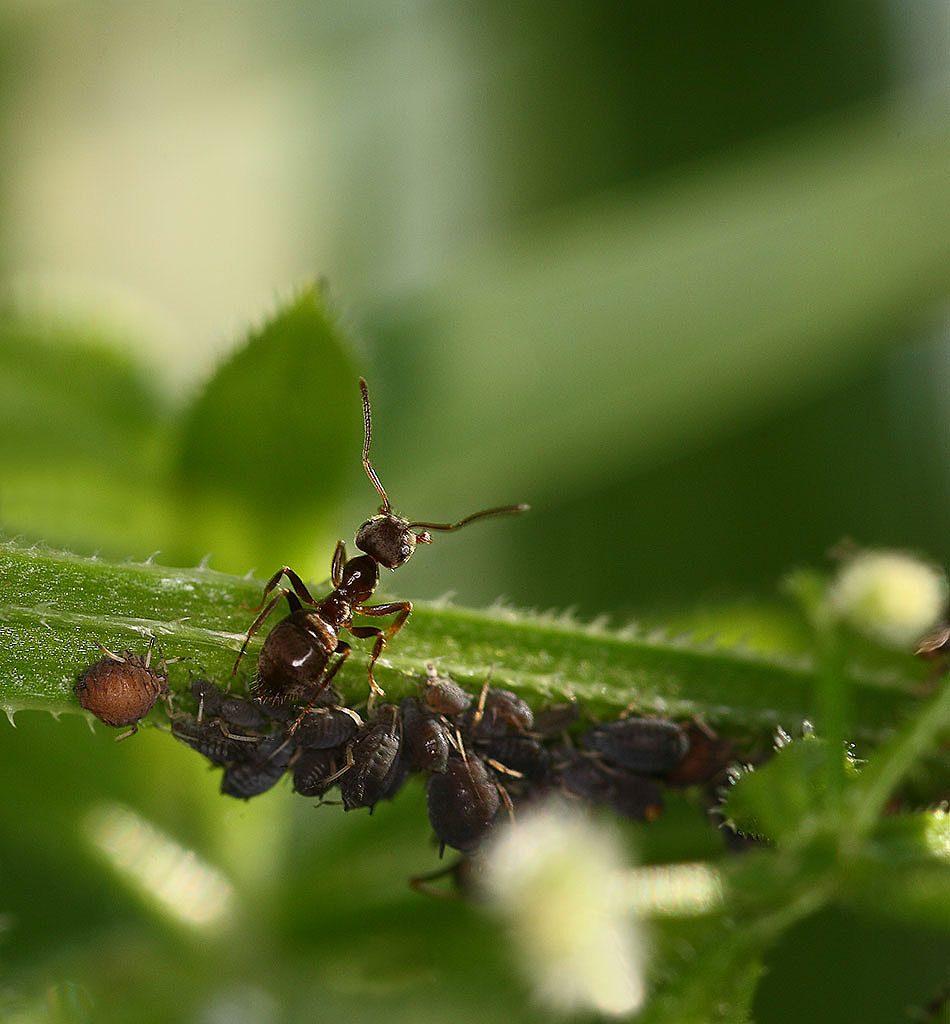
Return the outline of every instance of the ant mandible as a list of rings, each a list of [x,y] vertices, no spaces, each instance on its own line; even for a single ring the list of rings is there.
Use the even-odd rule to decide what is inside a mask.
[[[262,645],[253,693],[263,703],[278,704],[313,699],[330,685],[332,679],[351,652],[350,645],[338,637],[342,630],[359,639],[376,637],[369,663],[370,704],[384,692],[374,680],[374,667],[388,641],[400,631],[413,609],[410,600],[373,605],[367,604],[379,583],[379,565],[394,570],[406,563],[418,544],[431,544],[430,530],[452,532],[484,517],[525,512],[529,506],[521,504],[490,508],[470,515],[454,523],[411,522],[393,512],[390,501],[369,458],[372,435],[371,409],[366,382],[360,377],[364,430],[362,454],[363,469],[382,500],[378,513],[362,523],[354,541],[363,554],[349,560],[343,540],[338,541],[332,559],[330,578],[334,589],[324,599],[316,600],[296,572],[285,565],[273,575],[264,588],[258,617],[252,622],[231,673],[235,674],[252,636],[258,631],[282,597],[286,597],[292,613],[273,628]],[[353,614],[375,617],[395,615],[395,619],[385,628],[352,625]],[[279,585],[282,576],[288,580],[293,591]],[[333,654],[339,656],[331,668],[326,669]]]

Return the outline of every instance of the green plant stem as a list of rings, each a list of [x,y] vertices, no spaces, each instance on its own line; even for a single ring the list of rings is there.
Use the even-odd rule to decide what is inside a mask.
[[[429,658],[474,689],[489,677],[524,694],[534,705],[579,698],[592,715],[613,714],[629,705],[646,713],[680,716],[702,715],[708,721],[759,735],[779,725],[793,730],[814,711],[815,668],[806,660],[734,651],[682,640],[588,626],[565,617],[546,617],[500,609],[480,612],[443,605],[419,604],[405,628],[390,643],[378,668],[378,677],[392,700],[414,691]],[[172,689],[181,688],[199,672],[226,682],[261,593],[261,581],[221,574],[206,568],[172,569],[149,563],[117,564],[6,543],[0,546],[0,572],[4,581],[4,603],[0,610],[0,706],[10,714],[27,707],[57,712],[80,710],[72,689],[77,674],[100,655],[98,643],[113,649],[143,650],[154,634],[163,657],[184,659],[170,669]],[[904,709],[913,705],[914,676],[884,678],[851,666],[850,671],[861,700],[857,732],[869,740],[881,740]],[[368,693],[364,664],[352,657],[337,679],[346,698],[356,703]],[[240,689],[252,672],[263,631],[252,642],[234,685]]]

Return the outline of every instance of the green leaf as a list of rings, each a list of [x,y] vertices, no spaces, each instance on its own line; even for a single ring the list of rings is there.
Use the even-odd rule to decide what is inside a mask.
[[[53,327],[6,312],[0,315],[0,408],[3,418],[0,449],[4,477],[0,483],[0,523],[6,532],[89,551],[102,551],[117,558],[134,552],[144,556],[156,547],[156,538],[167,535],[169,505],[164,491],[168,413],[146,372],[109,347],[96,331],[77,327]]]
[[[359,462],[361,414],[357,377],[348,342],[333,319],[317,286],[310,286],[284,307],[221,366],[185,416],[179,465],[180,498],[187,530],[177,548],[184,559],[199,559],[212,550],[216,564],[240,572],[254,565],[265,573],[287,562],[306,572],[325,571],[335,534],[331,516]]]

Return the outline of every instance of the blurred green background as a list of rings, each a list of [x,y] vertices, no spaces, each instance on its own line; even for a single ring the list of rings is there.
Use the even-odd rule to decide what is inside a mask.
[[[514,604],[647,620],[698,605],[769,598],[781,573],[842,539],[912,548],[949,563],[950,427],[947,297],[950,280],[950,10],[944,2],[640,3],[260,3],[14,2],[0,3],[0,454],[0,527],[8,534],[106,556],[191,564],[209,552],[213,568],[264,575],[286,560],[321,580],[337,536],[348,539],[376,501],[359,467],[358,372],[368,376],[376,417],[375,462],[397,509],[416,519],[448,520],[489,505],[528,500],[533,512],[438,539],[397,576],[398,593],[483,606],[502,595]],[[155,734],[114,749],[109,737],[27,715],[0,745],[5,779],[36,774],[5,807],[0,874],[10,925],[0,962],[16,965],[10,1013],[104,1017],[105,978],[154,1006],[154,1020],[305,1020],[305,995],[283,1000],[279,968],[264,968],[246,1001],[201,982],[177,1017],[159,995],[193,974],[177,933],[156,932],[146,910],[93,867],[81,833],[55,847],[100,800],[117,799],[220,861],[229,834],[282,928],[264,928],[268,942],[300,933],[298,950],[356,949],[367,918],[387,917],[379,886],[400,894],[414,847],[425,850],[426,824],[406,810],[398,827],[418,832],[390,866],[365,821],[330,824],[333,865],[365,834],[381,861],[359,881],[358,926],[337,902],[321,936],[279,917],[269,872],[313,902],[349,884],[322,859],[309,815],[283,789],[247,806],[219,808],[213,781]],[[230,428],[209,436],[196,397],[244,336],[314,277],[323,278],[343,334],[308,345],[244,407],[219,409]],[[432,945],[419,954],[416,984],[374,969],[320,970],[324,1012],[377,985],[365,1019],[396,1006],[485,1021],[489,999],[469,1003],[443,976]],[[483,926],[418,901],[412,909],[453,934]],[[89,939],[136,951],[134,969],[98,963]]]

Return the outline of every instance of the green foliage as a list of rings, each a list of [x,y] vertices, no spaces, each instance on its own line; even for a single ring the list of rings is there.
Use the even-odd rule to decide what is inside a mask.
[[[316,553],[332,545],[332,529],[326,513],[338,506],[353,462],[340,458],[340,452],[358,452],[361,425],[355,368],[342,335],[333,322],[316,287],[309,287],[259,330],[222,365],[184,418],[178,466],[184,533],[176,547],[186,559],[197,560],[213,548],[223,565],[244,565],[250,551],[265,566],[312,564]]]
[[[405,878],[435,868],[421,786],[415,782],[371,817],[311,806],[282,786],[244,805],[217,794],[217,774],[155,727],[116,747],[109,730],[31,712],[79,712],[72,687],[77,673],[98,655],[97,644],[138,651],[155,635],[177,692],[198,672],[226,679],[261,590],[260,580],[209,569],[78,555],[31,543],[47,521],[38,512],[32,537],[0,543],[0,704],[17,722],[0,743],[0,771],[15,782],[0,805],[3,910],[15,940],[4,947],[11,1020],[126,1020],[132,1002],[143,1021],[214,1012],[288,1021],[311,1019],[313,1011],[360,1020],[528,1020],[533,1014],[494,924],[473,906],[411,894]],[[652,921],[651,999],[641,1018],[655,1024],[772,1020],[790,985],[788,968],[803,941],[855,966],[822,979],[820,1006],[858,1005],[877,984],[881,1006],[921,1005],[939,991],[950,938],[950,817],[933,804],[947,775],[950,684],[922,702],[928,672],[912,658],[875,649],[818,616],[826,580],[799,573],[796,593],[808,606],[733,604],[651,620],[649,629],[620,629],[497,606],[483,612],[422,601],[379,665],[379,679],[392,698],[413,692],[429,657],[473,690],[487,678],[521,692],[535,705],[576,697],[594,719],[624,710],[704,719],[733,741],[744,760],[764,760],[778,727],[797,737],[806,718],[816,730],[736,780],[724,809],[742,832],[760,838],[760,847],[733,858],[710,823],[703,793],[672,795],[660,821],[626,830],[646,865],[700,859],[722,886],[723,902],[699,916]],[[97,347],[11,344],[3,355],[22,376],[10,451],[9,494],[31,515],[26,439],[34,434],[54,477],[72,466],[105,482],[93,500],[81,487],[75,499],[91,516],[100,503],[117,503],[103,527],[128,519],[116,536],[150,551],[152,530],[193,560],[207,544],[227,560],[323,567],[327,550],[309,559],[307,548],[334,521],[359,440],[359,409],[346,344],[310,289],[268,323],[220,370],[190,408],[173,409],[154,396],[135,370]],[[226,911],[204,924],[181,914],[196,898],[164,895],[164,874],[137,875],[136,863],[158,857],[174,879],[174,864],[204,865],[203,890],[224,892]],[[926,936],[925,957],[892,948],[890,958],[901,985],[842,937],[850,923],[884,942]],[[72,391],[61,415],[39,424],[31,415],[49,381],[69,375]],[[345,664],[340,687],[353,702],[366,696],[365,653]],[[45,360],[47,384],[29,385],[30,371]],[[137,470],[132,443],[152,453]],[[235,686],[252,670],[258,636]],[[108,465],[97,458],[103,444],[117,452]],[[10,339],[30,333],[11,322]],[[159,512],[139,519],[140,504]]]

